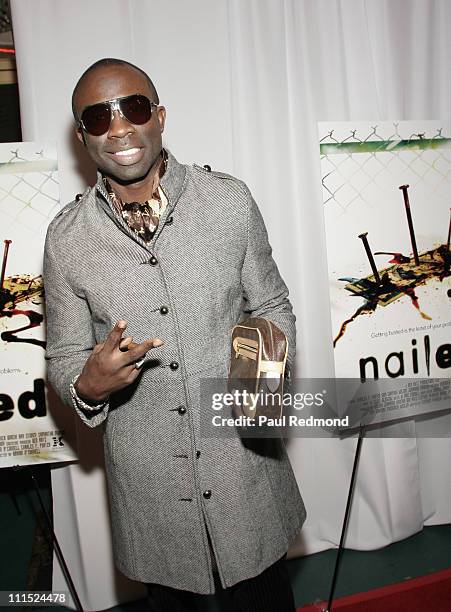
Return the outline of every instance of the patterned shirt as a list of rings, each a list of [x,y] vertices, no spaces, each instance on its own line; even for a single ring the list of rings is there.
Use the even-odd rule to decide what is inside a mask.
[[[158,226],[159,221],[167,205],[167,200],[160,186],[160,181],[166,169],[167,163],[167,155],[164,149],[154,178],[151,198],[145,202],[123,202],[119,196],[115,193],[106,177],[102,177],[106,189],[117,211],[132,230],[147,243],[150,242]]]

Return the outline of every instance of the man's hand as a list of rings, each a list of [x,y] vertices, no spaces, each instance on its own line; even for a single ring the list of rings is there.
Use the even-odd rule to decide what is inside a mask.
[[[135,367],[135,363],[142,359],[151,348],[160,346],[164,343],[159,339],[148,339],[139,344],[133,342],[133,337],[122,338],[122,334],[126,328],[127,322],[120,319],[112,329],[104,342],[96,345],[93,350],[75,384],[76,393],[83,399],[90,403],[99,403],[106,400],[110,394],[131,384],[139,375],[140,369]]]

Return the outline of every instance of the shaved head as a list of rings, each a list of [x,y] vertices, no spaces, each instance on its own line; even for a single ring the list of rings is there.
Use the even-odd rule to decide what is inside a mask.
[[[152,191],[153,177],[152,172],[156,169],[162,154],[162,134],[164,129],[166,113],[165,108],[158,103],[158,95],[152,82],[146,73],[139,68],[123,60],[103,59],[88,68],[78,82],[73,95],[73,110],[77,125],[76,134],[100,172],[109,179],[110,184],[119,191],[121,197],[132,197],[132,201],[136,201],[136,187],[130,188],[131,185],[143,186],[144,195],[148,198]],[[120,107],[113,110],[110,102],[117,99],[122,100],[135,96],[144,96],[151,104],[146,122],[129,120]],[[105,133],[93,134],[88,131],[80,120],[86,108],[106,105],[110,116]]]
[[[73,91],[72,98],[72,109],[75,120],[78,121],[79,117],[77,113],[76,100],[77,93],[87,76],[95,72],[111,66],[120,66],[127,67],[138,72],[145,77],[152,95],[152,101],[159,105],[159,98],[155,87],[149,76],[141,69],[135,65],[124,60],[113,58],[104,58],[97,61],[86,69],[77,82]]]

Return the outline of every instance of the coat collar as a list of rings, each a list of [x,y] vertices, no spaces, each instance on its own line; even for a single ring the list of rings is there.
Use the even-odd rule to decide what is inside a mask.
[[[168,158],[166,170],[161,180],[160,185],[166,196],[168,201],[166,208],[160,220],[158,228],[150,243],[146,244],[136,233],[131,230],[123,219],[117,212],[106,190],[101,173],[97,171],[97,182],[93,191],[97,196],[96,201],[112,220],[133,239],[139,244],[149,250],[153,248],[156,240],[161,231],[166,219],[173,210],[184,189],[185,185],[187,171],[185,166],[179,163],[173,155],[165,148]]]

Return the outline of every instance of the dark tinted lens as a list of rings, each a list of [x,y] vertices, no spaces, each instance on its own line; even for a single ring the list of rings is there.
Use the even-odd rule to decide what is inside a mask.
[[[123,114],[127,120],[136,125],[141,125],[150,120],[152,111],[152,105],[148,98],[142,95],[133,95],[120,100],[120,107]]]
[[[88,133],[97,136],[101,135],[107,132],[109,128],[111,120],[111,112],[109,104],[100,103],[89,107],[84,110],[81,117],[84,127]]]

